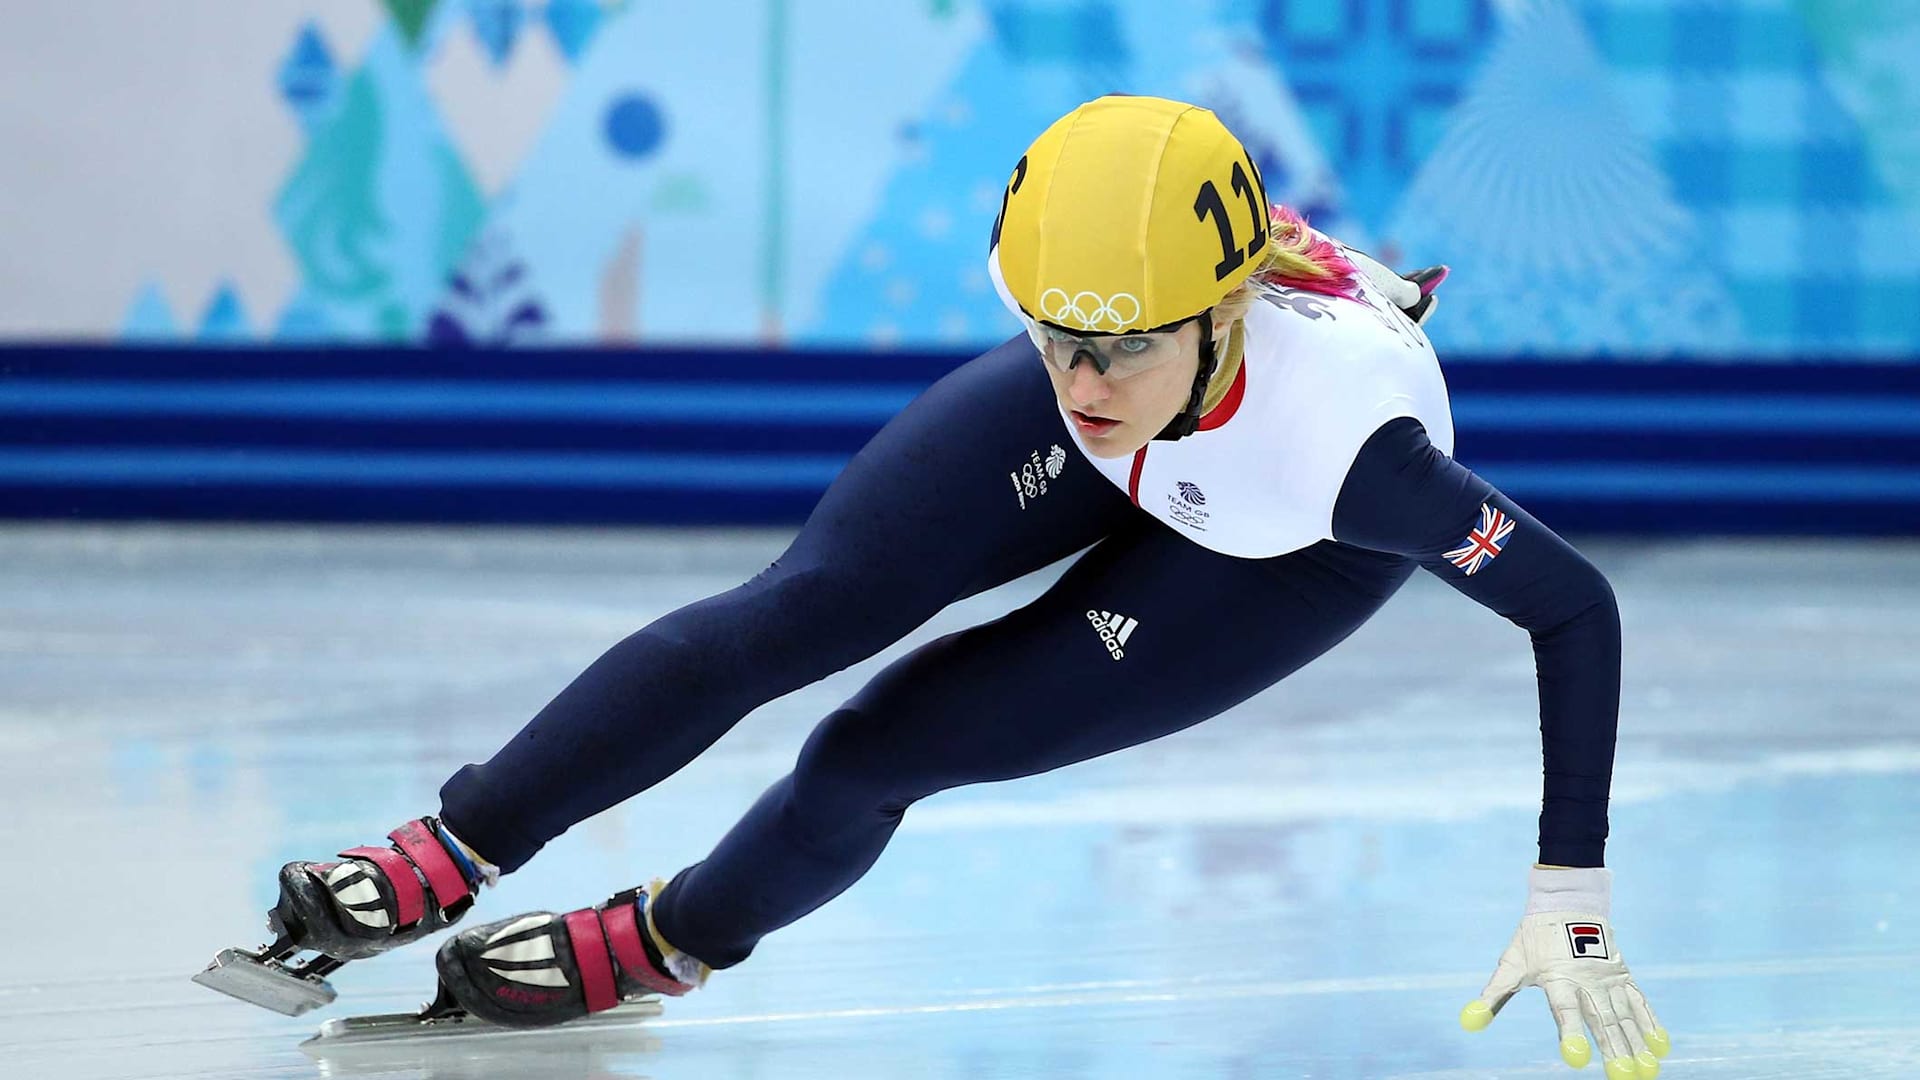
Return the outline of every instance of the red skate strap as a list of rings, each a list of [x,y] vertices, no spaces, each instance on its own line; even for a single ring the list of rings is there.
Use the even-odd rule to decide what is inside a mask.
[[[611,905],[603,911],[601,920],[613,952],[621,967],[627,974],[653,991],[673,996],[683,996],[691,987],[658,972],[648,958],[641,940],[634,902],[624,902]]]
[[[591,908],[567,914],[564,918],[582,983],[588,1013],[598,1012],[614,1007],[619,1001],[611,959],[597,912]]]
[[[366,847],[362,846],[339,852],[340,857],[363,859],[375,863],[389,882],[396,901],[396,929],[413,925],[421,920],[425,913],[423,892],[408,860],[390,847]]]
[[[471,895],[465,877],[439,840],[421,820],[407,822],[388,835],[423,873],[440,909],[444,912]]]

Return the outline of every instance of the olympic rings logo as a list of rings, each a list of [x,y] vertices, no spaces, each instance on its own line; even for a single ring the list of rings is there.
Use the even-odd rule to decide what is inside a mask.
[[[1107,298],[1090,291],[1083,291],[1071,296],[1062,289],[1052,288],[1045,291],[1040,298],[1041,313],[1044,319],[1055,324],[1075,326],[1080,329],[1117,332],[1139,318],[1142,311],[1140,301],[1132,294],[1121,292]]]

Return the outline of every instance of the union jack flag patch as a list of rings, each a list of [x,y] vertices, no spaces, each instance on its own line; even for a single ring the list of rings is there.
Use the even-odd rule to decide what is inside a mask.
[[[1482,503],[1480,526],[1470,532],[1462,546],[1444,553],[1444,557],[1468,575],[1474,574],[1488,561],[1498,556],[1516,525],[1516,521],[1499,510]]]

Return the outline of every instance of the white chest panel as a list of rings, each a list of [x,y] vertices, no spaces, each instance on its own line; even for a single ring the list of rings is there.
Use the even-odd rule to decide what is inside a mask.
[[[1360,446],[1382,425],[1397,416],[1419,419],[1436,448],[1451,454],[1454,436],[1446,389],[1433,349],[1420,329],[1362,284],[1362,299],[1349,300],[1289,289],[1273,289],[1246,315],[1246,343],[1237,408],[1230,397],[1207,417],[1215,426],[1177,441],[1154,441],[1130,458],[1093,458],[1069,420],[1068,431],[1087,460],[1143,508],[1200,545],[1228,555],[1251,558],[1276,557],[1331,537],[1332,509]]]

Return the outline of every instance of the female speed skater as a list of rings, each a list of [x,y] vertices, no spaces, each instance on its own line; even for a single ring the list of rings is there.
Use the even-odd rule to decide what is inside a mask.
[[[670,614],[611,647],[487,762],[463,767],[440,789],[440,809],[333,861],[288,863],[271,920],[282,938],[341,961],[370,956],[453,925],[482,885],[519,868],[568,827],[653,786],[696,758],[753,708],[877,653],[948,605],[1085,550],[1044,596],[998,620],[932,641],[892,664],[812,730],[797,759],[699,864],[570,914],[531,913],[459,931],[438,948],[442,994],[479,1018],[511,1027],[561,1023],[648,993],[684,994],[747,958],[762,937],[828,902],[867,872],[915,801],[956,786],[1039,774],[1189,728],[1271,686],[1353,633],[1420,567],[1530,632],[1538,673],[1545,790],[1525,913],[1491,980],[1459,1019],[1478,1031],[1524,986],[1544,989],[1570,1066],[1588,1064],[1593,1032],[1612,1080],[1652,1080],[1671,1044],[1625,967],[1608,921],[1611,879],[1603,859],[1619,697],[1620,622],[1608,581],[1573,548],[1450,456],[1455,436],[1439,363],[1416,318],[1430,309],[1424,291],[1269,204],[1253,158],[1211,111],[1161,98],[1111,95],[1083,104],[1050,126],[1015,164],[991,235],[989,275],[1025,332],[960,367],[903,410],[846,466],[786,552],[751,581]]]

